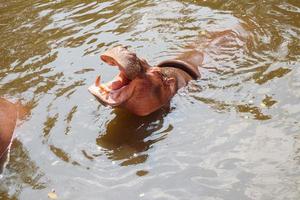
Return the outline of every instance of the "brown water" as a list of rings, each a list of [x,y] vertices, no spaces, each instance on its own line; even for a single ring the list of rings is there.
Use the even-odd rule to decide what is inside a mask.
[[[22,100],[30,109],[30,113],[16,130],[16,137],[12,146],[9,161],[0,178],[0,199],[46,199],[53,188],[59,199],[207,199],[263,199],[300,199],[300,193],[300,29],[300,2],[296,0],[244,1],[205,0],[201,1],[149,0],[123,1],[64,1],[0,0],[0,95],[10,100]],[[87,88],[99,73],[106,82],[118,72],[99,61],[99,54],[115,44],[128,45],[153,65],[189,48],[202,49],[206,55],[202,70],[202,79],[193,82],[173,98],[170,110],[161,110],[147,117],[136,117],[122,110],[113,110],[100,104],[88,93]],[[224,30],[228,36],[214,40]]]

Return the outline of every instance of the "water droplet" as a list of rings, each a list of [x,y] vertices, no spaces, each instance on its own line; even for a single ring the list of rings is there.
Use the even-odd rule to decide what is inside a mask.
[[[267,106],[263,103],[259,104],[261,105],[261,107],[265,108]]]
[[[54,192],[49,192],[48,194],[48,198],[53,199],[51,200],[56,200],[57,198],[57,194]]]
[[[139,194],[139,197],[144,197],[145,195],[146,194],[143,193]]]
[[[50,164],[53,166],[54,166],[58,164],[60,162],[58,161],[54,161],[54,162]]]

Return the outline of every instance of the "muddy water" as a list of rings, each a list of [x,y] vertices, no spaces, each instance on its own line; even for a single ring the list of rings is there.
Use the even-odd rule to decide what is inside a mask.
[[[47,199],[48,193],[54,190],[59,199],[264,199],[300,199],[300,193],[300,53],[300,1],[217,1],[177,1],[173,0],[103,1],[2,1],[0,3],[0,96],[13,101],[21,100],[31,110],[24,121],[19,123],[9,156],[9,160],[0,178],[0,199]],[[202,79],[193,82],[174,97],[169,110],[161,110],[147,117],[136,117],[123,110],[113,110],[100,104],[88,93],[87,88],[99,73],[106,82],[116,75],[117,71],[99,61],[99,54],[115,44],[127,44],[152,65],[181,52],[196,48],[204,52],[205,58],[201,71]]]

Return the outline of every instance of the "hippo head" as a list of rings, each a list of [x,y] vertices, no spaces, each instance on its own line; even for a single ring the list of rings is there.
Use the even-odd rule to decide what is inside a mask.
[[[112,66],[117,66],[120,72],[113,80],[107,83],[100,83],[100,76],[98,76],[94,84],[89,87],[89,91],[100,100],[103,104],[112,106],[113,107],[122,107],[127,109],[133,113],[140,116],[144,116],[149,114],[168,103],[177,90],[176,81],[174,78],[167,77],[162,73],[161,68],[155,67],[150,67],[146,61],[137,57],[135,53],[129,51],[127,47],[119,46],[108,50],[100,57],[103,61]]]

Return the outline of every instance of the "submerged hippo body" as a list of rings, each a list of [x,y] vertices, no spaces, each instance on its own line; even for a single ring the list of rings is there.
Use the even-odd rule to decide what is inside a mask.
[[[119,46],[106,51],[101,57],[102,60],[110,65],[119,67],[120,73],[110,82],[102,84],[100,82],[100,76],[98,77],[93,85],[89,87],[89,91],[103,103],[114,107],[120,107],[125,108],[136,115],[143,116],[147,115],[157,110],[170,102],[171,98],[176,94],[177,90],[187,85],[190,80],[199,78],[200,76],[198,66],[202,64],[203,58],[203,54],[198,51],[192,51],[184,54],[174,59],[161,62],[156,66],[152,67],[143,59],[138,58],[135,53],[128,50],[127,47]]]
[[[0,98],[0,159],[3,157],[6,152],[11,142],[13,134],[16,124],[18,113],[17,105],[14,104],[2,98]]]

